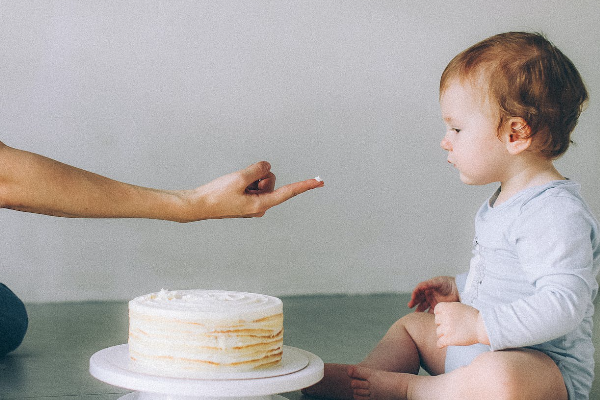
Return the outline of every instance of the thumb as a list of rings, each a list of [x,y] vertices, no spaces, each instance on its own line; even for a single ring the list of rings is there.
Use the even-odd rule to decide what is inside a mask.
[[[255,163],[240,171],[240,172],[244,179],[245,183],[249,184],[256,181],[268,177],[271,167],[270,163],[266,161],[261,161],[256,163]]]

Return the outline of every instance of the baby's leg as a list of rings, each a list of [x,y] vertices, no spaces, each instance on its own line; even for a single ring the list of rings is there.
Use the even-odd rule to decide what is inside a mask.
[[[432,375],[437,375],[444,372],[444,367],[446,350],[437,348],[437,335],[434,315],[429,313],[415,312],[405,316],[395,323],[388,331],[384,337],[378,344],[359,365],[384,371],[417,374],[421,366]]]
[[[433,374],[442,373],[444,369],[445,351],[437,348],[436,343],[437,339],[434,318],[433,314],[423,313],[411,313],[397,321],[388,331],[384,337],[373,350],[359,365],[360,366],[382,371],[403,372],[417,375],[421,364],[429,372]],[[353,398],[353,393],[351,386],[351,379],[348,373],[349,365],[339,364],[325,364],[325,377],[317,384],[303,390],[303,393],[312,396],[343,400]]]
[[[438,376],[419,376],[411,374],[388,372],[357,366],[350,369],[355,400],[366,400],[370,399],[387,400],[413,399],[417,400],[456,399],[470,400],[489,399],[567,400],[568,396],[560,371],[554,362],[546,355],[538,351],[521,349],[508,351],[488,352],[480,355],[469,365]]]

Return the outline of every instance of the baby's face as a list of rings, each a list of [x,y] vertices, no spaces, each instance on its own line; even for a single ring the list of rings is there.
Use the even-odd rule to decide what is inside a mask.
[[[501,181],[505,172],[509,154],[505,145],[498,134],[498,117],[491,109],[490,105],[469,82],[453,80],[440,97],[440,103],[443,117],[446,127],[446,133],[441,142],[441,147],[448,152],[448,162],[458,169],[462,181],[467,184],[480,185]]]

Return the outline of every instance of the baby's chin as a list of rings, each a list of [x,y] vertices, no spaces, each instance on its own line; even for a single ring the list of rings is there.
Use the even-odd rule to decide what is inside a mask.
[[[468,185],[475,186],[479,186],[486,185],[494,182],[492,181],[483,179],[475,177],[469,176],[461,172],[459,174],[461,182]]]

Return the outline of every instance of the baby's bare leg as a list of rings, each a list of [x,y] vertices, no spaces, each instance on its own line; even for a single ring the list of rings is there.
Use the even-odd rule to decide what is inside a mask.
[[[446,350],[437,348],[437,339],[435,319],[433,314],[419,312],[406,315],[394,324],[378,344],[359,365],[384,371],[417,374],[421,366],[431,374],[436,375],[444,372],[444,367]]]
[[[405,399],[420,400],[465,399],[463,400],[497,399],[567,400],[568,396],[560,371],[553,361],[543,353],[532,350],[515,350],[484,353],[477,357],[470,365],[439,376],[419,376],[410,374],[381,371],[358,366],[351,368],[349,372],[353,379],[350,385],[354,388],[354,400],[401,400]]]
[[[444,368],[445,350],[438,349],[436,345],[437,338],[435,328],[434,315],[426,313],[412,313],[402,318],[393,325],[371,353],[358,365],[376,370],[417,374],[421,364],[432,374],[442,373]],[[349,365],[339,364],[325,364],[325,377],[319,383],[303,390],[303,394],[325,398],[345,400],[353,398],[353,391],[351,387],[351,378],[348,373]]]

